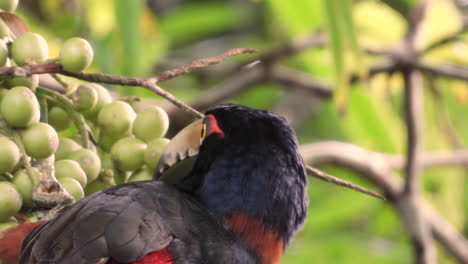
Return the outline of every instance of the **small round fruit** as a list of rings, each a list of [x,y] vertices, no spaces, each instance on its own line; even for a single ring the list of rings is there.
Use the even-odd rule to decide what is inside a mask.
[[[55,153],[55,160],[61,160],[65,159],[73,152],[78,150],[82,148],[80,145],[71,139],[64,137],[59,137],[59,145]]]
[[[139,112],[136,117],[133,126],[133,132],[135,136],[147,143],[154,139],[163,137],[167,131],[169,124],[169,119],[167,113],[161,108],[157,106],[153,106],[144,109]]]
[[[0,40],[0,66],[4,66],[6,64],[8,56],[8,49],[4,41]]]
[[[115,101],[113,102],[102,107],[102,108],[98,115],[98,124],[104,133],[114,138],[118,138],[128,133],[132,129],[132,125],[136,115],[132,107],[127,103],[120,101]]]
[[[152,173],[146,168],[142,168],[142,169],[133,173],[128,180],[128,182],[144,181],[148,180],[152,180]]]
[[[85,173],[81,167],[76,161],[72,160],[61,160],[56,162],[55,163],[55,176],[57,179],[61,178],[65,178],[67,177],[72,178],[78,181],[83,188],[85,186],[87,182],[87,178]]]
[[[64,42],[61,48],[59,58],[60,62],[65,70],[73,72],[80,72],[87,68],[91,63],[93,59],[93,50],[91,46],[87,40],[80,38],[75,37],[69,39]]]
[[[30,32],[26,32],[17,38],[13,43],[11,47],[11,55],[18,66],[31,65],[38,64],[42,63],[46,61],[48,57],[48,47],[47,43],[44,38],[40,35],[36,33]]]
[[[87,178],[87,182],[89,183],[93,181],[98,177],[101,167],[101,161],[98,155],[94,152],[88,149],[83,148],[69,154],[67,158],[75,161],[79,163],[79,164],[86,174]]]
[[[55,106],[49,110],[48,115],[48,121],[51,126],[58,131],[61,131],[66,129],[70,127],[72,123],[66,111],[59,107]]]
[[[69,194],[77,201],[83,198],[84,196],[84,192],[83,188],[78,181],[72,178],[64,177],[66,178],[59,178],[57,179],[58,181],[67,192]]]
[[[3,20],[4,19],[0,19],[0,38],[5,38],[10,36],[11,32],[8,26]]]
[[[105,135],[101,133],[98,143],[98,146],[103,150],[109,152],[114,144],[120,139],[118,138],[114,138],[110,136]],[[129,132],[128,135],[123,135],[125,136],[129,136]]]
[[[31,167],[32,176],[32,180],[25,169],[20,170],[16,172],[12,181],[12,182],[17,190],[21,195],[23,200],[23,205],[28,208],[33,206],[32,197],[32,191],[34,187],[40,183],[41,177],[39,170],[37,168]]]
[[[0,0],[0,9],[7,12],[12,12],[17,8],[19,0]]]
[[[89,111],[93,109],[96,105],[98,100],[98,94],[95,88],[92,87],[92,85],[88,85],[84,84],[85,85],[79,85],[75,92],[71,95],[71,98],[74,104],[76,110],[81,111],[79,112]]]
[[[12,89],[7,92],[2,99],[0,107],[1,114],[7,123],[11,126],[17,128],[23,128],[34,123],[39,122],[40,116],[40,109],[38,101],[36,97],[32,91],[26,87],[20,86]]]
[[[0,222],[6,221],[12,216],[16,215],[21,208],[22,204],[22,199],[19,193],[12,184],[5,182],[0,182]]]
[[[21,137],[27,154],[33,158],[38,159],[44,159],[54,154],[58,147],[59,143],[59,139],[57,133],[49,124],[43,123],[37,123],[28,127],[21,133]]]
[[[156,167],[158,163],[163,150],[164,150],[166,146],[170,141],[169,139],[163,138],[153,139],[149,144],[144,154],[144,159],[145,163],[151,170],[155,170]]]
[[[37,87],[39,82],[39,76],[37,75],[33,75],[29,77],[16,77],[10,78],[5,81],[6,86],[11,88],[13,87],[20,86],[24,86],[34,91]]]
[[[0,136],[0,144],[1,148],[0,155],[0,174],[3,173],[8,172],[15,168],[15,167],[18,163],[21,157],[20,152],[17,146],[13,141],[6,137],[2,136]]]
[[[113,186],[113,184],[109,182],[103,181],[100,179],[98,179],[90,183],[85,187],[84,192],[85,190],[85,195],[87,196],[99,191],[106,189],[112,186]]]
[[[127,137],[121,139],[114,144],[111,150],[111,157],[114,163],[118,169],[125,171],[133,171],[137,170],[143,166],[144,160],[144,152],[148,146],[144,142],[136,138],[132,137]]]
[[[94,84],[88,84],[90,85],[94,88],[98,95],[98,99],[96,104],[95,107],[90,110],[83,113],[86,118],[90,120],[94,120],[103,106],[112,102],[113,100],[108,90],[102,86],[97,84],[92,83]]]

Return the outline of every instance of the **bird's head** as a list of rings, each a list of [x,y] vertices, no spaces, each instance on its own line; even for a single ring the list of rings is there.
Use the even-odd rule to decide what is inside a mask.
[[[181,190],[188,193],[197,199],[213,213],[227,220],[235,230],[248,236],[258,232],[249,228],[269,230],[281,243],[281,248],[286,244],[305,219],[306,213],[306,177],[302,159],[299,154],[295,134],[283,118],[270,112],[233,104],[214,107],[206,112],[204,118],[191,124],[176,135],[163,152],[156,173],[155,178],[177,186]]]

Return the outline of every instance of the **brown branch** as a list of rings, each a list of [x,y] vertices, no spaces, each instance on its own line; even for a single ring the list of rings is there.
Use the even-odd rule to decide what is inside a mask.
[[[435,49],[447,44],[448,44],[454,41],[460,40],[462,37],[461,35],[467,32],[468,30],[468,25],[463,25],[463,27],[459,30],[453,34],[445,37],[436,41],[432,43],[428,46],[422,51],[422,54],[426,54],[434,50]]]
[[[16,66],[10,67],[0,67],[0,76],[25,77],[35,74],[59,74],[90,82],[102,83],[115,85],[134,86],[138,86],[143,87],[161,96],[172,103],[179,108],[190,114],[196,118],[202,118],[203,114],[176,98],[175,96],[156,85],[157,82],[166,81],[184,74],[190,73],[195,69],[219,63],[235,55],[255,52],[255,49],[243,48],[239,48],[230,50],[218,56],[197,60],[189,64],[173,70],[167,71],[155,77],[144,78],[140,78],[98,73],[77,73],[64,70],[59,63],[50,63],[39,65],[29,65],[20,67]],[[48,86],[53,84],[43,81],[42,84]]]
[[[403,75],[405,86],[405,113],[407,129],[407,144],[408,148],[407,153],[407,160],[405,170],[406,177],[405,182],[404,195],[420,195],[421,178],[421,165],[419,161],[421,152],[423,148],[422,143],[423,121],[423,96],[422,77],[420,73],[412,70],[404,71]]]
[[[390,200],[391,202],[395,203],[395,199],[400,195],[403,189],[403,185],[399,176],[393,172],[393,169],[387,161],[386,156],[379,153],[372,152],[358,146],[348,143],[332,141],[328,141],[302,145],[300,146],[300,150],[305,162],[313,166],[334,164],[353,170],[357,172],[382,190]],[[428,224],[434,236],[447,251],[456,259],[461,263],[468,263],[468,241],[450,224],[441,216],[425,201],[421,199],[420,204],[423,217]]]
[[[254,49],[250,48],[238,48],[236,49],[232,49],[220,55],[214,57],[201,59],[194,61],[189,64],[173,70],[166,71],[160,74],[154,78],[157,82],[160,82],[169,80],[184,74],[190,73],[195,69],[205,67],[212,65],[217,64],[231,57],[236,55],[249,53],[253,53],[258,52]]]
[[[422,137],[424,121],[423,94],[423,85],[421,72],[412,68],[407,66],[407,61],[417,61],[421,43],[420,37],[428,7],[431,0],[421,0],[411,11],[408,30],[400,46],[396,51],[397,59],[402,65],[401,71],[404,81],[404,88],[405,94],[404,99],[405,119],[407,135],[407,156],[405,170],[405,180],[402,193],[400,193],[395,201],[395,205],[401,217],[404,226],[407,231],[412,242],[415,261],[416,264],[433,264],[437,263],[436,253],[433,242],[433,238],[429,228],[429,225],[421,206],[422,199],[421,188],[422,167],[420,161],[421,154],[423,149]]]
[[[310,166],[306,166],[306,171],[314,177],[324,181],[329,182],[336,185],[345,187],[365,194],[384,200],[386,200],[386,198],[380,194],[377,193],[355,184],[333,176],[326,173],[318,169],[314,168]]]
[[[436,66],[429,65],[421,63],[416,62],[412,62],[410,66],[416,69],[432,74],[439,76],[457,79],[461,80],[468,81],[468,68],[461,66],[448,64],[444,64]]]
[[[424,168],[428,167],[445,166],[468,166],[468,149],[460,149],[447,152],[439,152],[423,153],[420,160],[421,164]],[[388,162],[389,166],[394,169],[400,169],[404,168],[405,164],[405,158],[399,155],[393,155],[381,154]]]

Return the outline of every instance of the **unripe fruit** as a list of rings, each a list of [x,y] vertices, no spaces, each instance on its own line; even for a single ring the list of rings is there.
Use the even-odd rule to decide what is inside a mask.
[[[97,154],[91,150],[82,148],[69,154],[67,158],[75,161],[78,162],[80,166],[84,171],[86,174],[87,178],[87,182],[89,183],[93,181],[98,177],[101,167],[101,161]]]
[[[55,162],[55,176],[57,179],[62,178],[72,178],[78,181],[83,188],[85,186],[87,182],[87,178],[85,173],[81,167],[76,161],[72,160],[62,160]]]
[[[4,19],[0,19],[0,38],[4,38],[9,37],[11,33],[10,29],[7,24],[2,20]]]
[[[161,156],[162,152],[170,141],[169,139],[163,138],[160,138],[150,141],[146,150],[145,149],[144,158],[145,163],[151,170],[155,170]]]
[[[19,0],[0,0],[0,9],[7,12],[12,12],[17,8]]]
[[[48,121],[51,126],[58,131],[61,131],[66,129],[70,127],[72,122],[71,121],[66,111],[59,107],[55,106],[49,110],[48,115]]]
[[[13,43],[11,47],[11,54],[14,60],[18,66],[40,64],[46,61],[48,57],[48,47],[47,43],[44,38],[40,35],[36,33],[30,32],[26,32],[17,38]]]
[[[12,181],[12,182],[17,190],[21,195],[23,200],[23,205],[26,207],[32,207],[33,204],[32,199],[32,192],[34,187],[40,183],[41,177],[40,173],[37,168],[31,167],[32,177],[32,181],[25,168],[16,172]]]
[[[86,195],[87,196],[99,191],[106,189],[112,186],[114,186],[109,182],[103,181],[100,179],[98,179],[90,183],[86,186],[84,190]]]
[[[133,126],[133,132],[136,137],[148,143],[149,142],[154,139],[163,137],[167,131],[169,124],[169,119],[166,112],[161,108],[156,106],[152,106],[144,109],[139,112],[136,117]]]
[[[37,75],[33,75],[29,77],[18,77],[8,78],[5,82],[6,86],[11,88],[13,87],[20,86],[24,86],[34,91],[37,87],[39,82],[39,76]]]
[[[110,136],[101,133],[98,143],[98,146],[103,150],[109,152],[114,144],[120,139],[118,138],[114,138]],[[131,134],[129,133],[128,133],[125,135],[122,136],[128,136]]]
[[[143,166],[144,160],[144,152],[147,148],[146,144],[142,141],[136,138],[132,137],[127,137],[121,139],[114,144],[111,150],[111,157],[114,163],[118,169],[125,171],[133,171],[137,170]]]
[[[8,49],[4,41],[0,40],[0,66],[4,66],[6,64],[8,56]]]
[[[59,145],[55,153],[55,160],[61,160],[65,159],[73,152],[78,150],[82,148],[80,145],[71,139],[64,137],[59,137]]]
[[[98,124],[102,130],[102,132],[114,138],[118,138],[126,134],[131,131],[132,125],[136,115],[132,107],[127,103],[120,101],[115,101],[111,103],[104,106],[101,110],[98,115]]]
[[[76,109],[77,110],[81,112],[89,111],[93,109],[96,105],[98,101],[98,94],[95,88],[92,87],[92,85],[79,85],[75,92],[71,95],[71,98],[73,102]]]
[[[2,136],[0,136],[0,145],[1,149],[0,154],[0,173],[3,173],[11,171],[18,163],[21,157],[20,152],[18,148],[14,142],[6,137]]]
[[[72,178],[68,178],[66,176],[65,178],[61,178],[57,179],[58,181],[68,194],[69,194],[77,201],[83,198],[84,196],[84,192],[83,188],[78,181]]]
[[[20,86],[12,89],[7,92],[2,99],[0,107],[1,114],[8,124],[13,127],[18,128],[23,128],[34,123],[39,122],[40,116],[40,109],[39,104],[36,97],[32,91],[26,87]]]
[[[28,127],[21,133],[21,137],[27,154],[33,158],[38,159],[44,159],[54,154],[58,147],[59,143],[57,132],[49,125],[45,123],[37,123]]]
[[[6,221],[12,216],[17,214],[21,208],[22,204],[22,198],[18,192],[15,188],[13,184],[5,182],[0,182],[0,222]]]
[[[73,72],[81,72],[90,65],[93,59],[93,50],[91,46],[87,40],[80,38],[75,37],[69,39],[64,42],[61,48],[59,58],[60,62],[65,70]]]
[[[98,99],[96,104],[95,107],[90,110],[83,113],[86,118],[90,120],[94,120],[104,105],[110,104],[113,100],[108,90],[102,86],[97,84],[88,84],[90,85],[94,88],[98,95]]]
[[[133,173],[128,180],[128,182],[144,181],[148,180],[152,180],[152,173],[146,168],[142,168],[142,169]]]

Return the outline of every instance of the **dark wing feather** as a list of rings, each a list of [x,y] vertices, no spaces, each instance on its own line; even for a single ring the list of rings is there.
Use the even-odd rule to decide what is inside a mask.
[[[88,196],[66,209],[56,218],[36,228],[26,239],[24,243],[20,263],[39,263],[98,264],[106,263],[110,258],[120,263],[128,263],[139,260],[148,253],[164,248],[168,246],[178,263],[258,263],[257,257],[237,236],[227,229],[194,201],[173,187],[161,182],[147,181],[115,186],[104,191]]]

